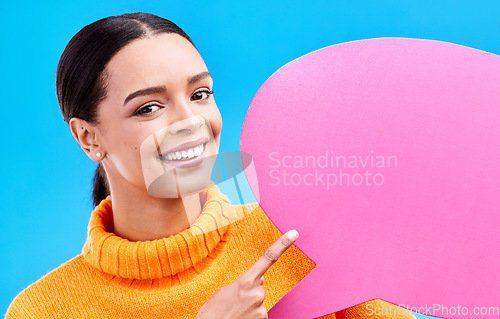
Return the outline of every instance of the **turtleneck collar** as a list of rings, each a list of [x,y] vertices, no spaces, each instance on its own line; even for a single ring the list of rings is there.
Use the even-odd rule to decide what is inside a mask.
[[[93,267],[110,275],[132,279],[152,279],[173,276],[190,268],[199,263],[215,249],[223,239],[234,221],[243,217],[243,211],[236,206],[232,206],[226,195],[222,194],[217,186],[211,182],[209,186],[200,193],[200,200],[202,204],[202,212],[189,228],[177,234],[165,238],[148,241],[137,241],[133,242],[118,236],[112,232],[113,215],[111,196],[101,201],[92,213],[88,227],[88,236],[82,250],[83,259]]]

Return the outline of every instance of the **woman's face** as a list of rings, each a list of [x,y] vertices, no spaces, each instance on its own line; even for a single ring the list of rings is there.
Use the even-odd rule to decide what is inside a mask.
[[[171,33],[162,33],[148,38],[135,40],[120,50],[109,62],[104,70],[107,95],[104,101],[99,104],[97,113],[96,140],[106,155],[102,162],[113,190],[114,184],[126,182],[133,187],[148,191],[151,196],[174,198],[198,192],[208,185],[213,165],[218,152],[222,122],[221,116],[211,93],[213,81],[202,58],[192,44],[186,39],[179,35]]]

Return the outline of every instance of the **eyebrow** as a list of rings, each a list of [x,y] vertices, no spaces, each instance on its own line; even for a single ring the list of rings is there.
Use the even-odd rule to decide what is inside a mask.
[[[203,79],[208,77],[212,78],[211,74],[207,71],[200,73],[188,79],[188,84],[192,84]]]
[[[137,97],[141,96],[154,94],[158,93],[162,93],[166,91],[166,87],[164,86],[158,86],[154,87],[151,87],[143,89],[141,89],[130,94],[126,97],[124,101],[124,105],[128,103],[131,100]],[[192,84],[201,80],[208,77],[212,78],[211,74],[209,72],[205,71],[205,72],[200,73],[189,78],[188,81],[188,85]]]
[[[128,103],[131,100],[139,96],[149,95],[157,93],[162,93],[166,91],[166,87],[164,86],[158,86],[156,87],[152,87],[139,90],[132,93],[125,98],[124,105]]]

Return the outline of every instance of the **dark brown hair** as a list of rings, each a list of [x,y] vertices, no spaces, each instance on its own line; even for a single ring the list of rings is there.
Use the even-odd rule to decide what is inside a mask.
[[[84,27],[71,39],[62,54],[58,64],[56,75],[56,89],[58,101],[65,121],[69,124],[70,119],[74,117],[80,118],[90,123],[98,123],[97,112],[98,105],[107,96],[104,69],[109,60],[121,49],[134,40],[161,33],[175,33],[182,36],[194,44],[188,35],[174,23],[168,20],[149,13],[137,12],[103,18]],[[94,206],[96,206],[110,194],[107,180],[104,169],[99,162],[95,171],[92,196]]]

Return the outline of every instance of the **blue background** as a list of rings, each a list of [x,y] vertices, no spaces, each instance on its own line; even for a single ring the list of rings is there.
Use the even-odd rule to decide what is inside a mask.
[[[286,63],[312,51],[343,42],[368,38],[393,36],[442,40],[500,54],[500,1],[381,0],[377,1],[230,1],[226,2],[176,1],[89,1],[72,3],[68,1],[2,2],[0,8],[2,13],[0,47],[2,112],[1,139],[3,147],[1,162],[2,187],[0,205],[2,226],[0,234],[0,310],[3,315],[14,297],[24,288],[58,266],[80,253],[86,238],[87,225],[92,208],[90,197],[92,178],[95,165],[84,153],[73,138],[60,113],[55,94],[55,72],[59,57],[70,38],[84,26],[106,16],[138,11],[150,12],[172,20],[187,32],[194,41],[214,78],[214,95],[223,117],[221,150],[239,150],[239,138],[246,111],[255,93],[269,76]]]

